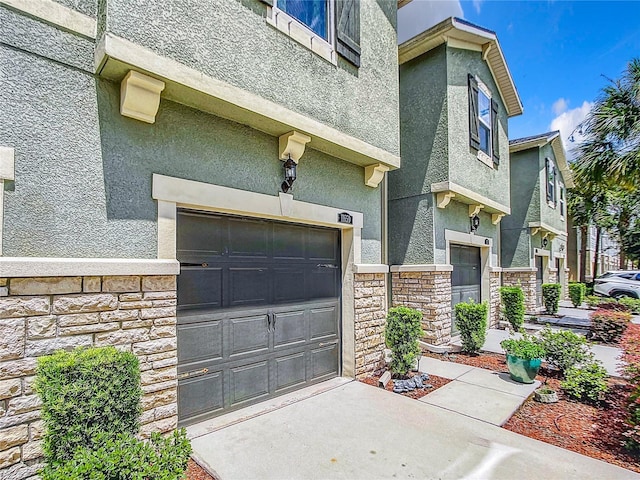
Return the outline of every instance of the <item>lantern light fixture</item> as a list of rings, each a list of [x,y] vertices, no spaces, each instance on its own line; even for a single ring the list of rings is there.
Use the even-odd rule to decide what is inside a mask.
[[[478,229],[480,225],[480,219],[478,215],[477,214],[472,217],[471,218],[471,233],[475,233]]]
[[[297,165],[295,161],[289,155],[283,166],[284,168],[284,180],[281,186],[283,192],[286,193],[293,187],[293,183],[296,179],[297,175]]]

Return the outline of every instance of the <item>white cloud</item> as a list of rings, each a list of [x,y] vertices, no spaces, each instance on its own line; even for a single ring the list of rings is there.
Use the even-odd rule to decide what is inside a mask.
[[[594,104],[585,100],[581,106],[567,111],[565,103],[565,110],[559,114],[556,112],[556,116],[550,124],[550,130],[560,130],[562,140],[568,155],[569,160],[573,159],[574,155],[571,150],[581,141],[582,137],[578,132],[573,133],[576,128],[586,117]],[[561,99],[564,103],[565,100],[561,98],[553,104],[554,112]],[[573,134],[574,143],[570,141],[569,137]]]
[[[473,0],[473,2],[472,2],[477,14],[480,14],[481,10],[481,6],[484,0]]]
[[[553,103],[552,108],[553,111],[556,116],[560,115],[566,111],[567,111],[568,107],[568,101],[563,98],[559,98],[556,102]]]
[[[459,0],[414,0],[398,10],[398,44],[402,43],[410,39],[449,17],[463,17],[463,11]],[[480,0],[474,0],[475,3]]]

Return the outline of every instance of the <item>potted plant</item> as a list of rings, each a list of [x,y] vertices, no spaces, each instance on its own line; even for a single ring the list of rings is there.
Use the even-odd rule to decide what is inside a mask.
[[[545,385],[540,388],[534,391],[534,397],[536,401],[543,403],[554,403],[558,402],[557,392],[551,388]]]
[[[516,381],[522,383],[533,383],[541,365],[542,359],[546,353],[540,341],[532,336],[524,334],[521,338],[511,338],[503,340],[500,344],[505,351],[506,355],[507,364],[511,378]]]

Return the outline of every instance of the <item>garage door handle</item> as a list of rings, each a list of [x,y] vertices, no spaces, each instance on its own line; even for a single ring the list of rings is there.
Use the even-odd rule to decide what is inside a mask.
[[[272,330],[275,332],[277,318],[275,313],[272,313]]]
[[[268,332],[275,331],[276,319],[276,314],[271,311],[270,310],[267,314],[267,330]]]
[[[330,264],[319,264],[318,263],[317,268],[323,268],[336,269],[340,268],[338,266]]]

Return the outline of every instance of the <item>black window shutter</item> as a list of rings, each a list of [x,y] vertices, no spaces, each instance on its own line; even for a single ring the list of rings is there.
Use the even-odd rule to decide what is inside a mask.
[[[479,128],[478,105],[478,85],[476,80],[473,76],[469,74],[468,77],[469,103],[469,117],[470,139],[470,146],[478,151],[480,147]]]
[[[491,107],[492,115],[491,113],[492,130],[491,134],[492,140],[492,156],[494,164],[500,164],[499,145],[499,132],[498,127],[499,123],[498,118],[498,105],[495,100],[491,99]]]
[[[545,177],[546,193],[546,197],[547,201],[551,200],[552,198],[552,193],[550,187],[550,162],[548,158],[546,158],[545,161]]]
[[[338,53],[348,61],[357,67],[360,67],[360,56],[361,52],[360,45],[360,0],[335,0],[336,18],[336,49]]]
[[[555,166],[554,165],[553,172],[553,180],[554,192],[553,199],[554,205],[558,206],[557,205],[558,201],[557,203],[558,194],[556,193],[557,187],[557,170]]]

